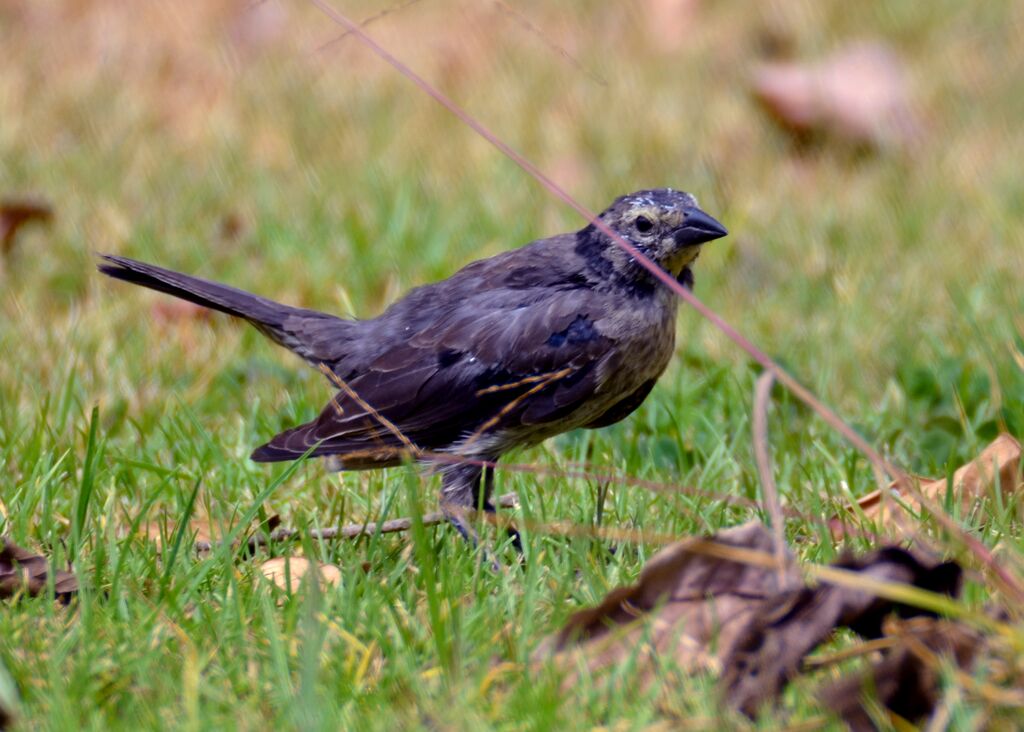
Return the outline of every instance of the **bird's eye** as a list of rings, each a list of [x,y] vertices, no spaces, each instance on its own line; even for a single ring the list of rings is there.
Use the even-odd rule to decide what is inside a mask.
[[[635,221],[634,224],[637,230],[642,233],[646,233],[652,230],[654,225],[650,219],[644,216],[638,216]]]

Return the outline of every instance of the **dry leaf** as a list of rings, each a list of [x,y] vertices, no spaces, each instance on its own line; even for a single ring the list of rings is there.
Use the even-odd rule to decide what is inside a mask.
[[[822,584],[816,587],[781,593],[767,602],[723,656],[722,688],[726,699],[732,706],[752,717],[761,705],[779,695],[788,681],[799,673],[803,658],[828,638],[837,627],[849,627],[862,636],[874,639],[882,635],[883,620],[893,612],[907,616],[921,615],[923,611],[891,602],[865,591],[845,586]],[[955,596],[960,590],[961,570],[955,563],[935,563],[920,559],[903,549],[887,547],[860,558],[844,557],[832,566],[864,574],[871,579],[905,584],[935,592]]]
[[[278,557],[267,561],[261,565],[260,570],[264,577],[271,581],[280,589],[291,592],[297,591],[301,584],[303,578],[311,569],[315,569],[317,575],[323,582],[335,586],[339,586],[341,582],[341,574],[339,568],[332,564],[314,563],[303,557]]]
[[[788,682],[800,672],[804,658],[839,627],[847,627],[867,638],[881,637],[884,620],[895,614],[905,617],[926,614],[919,609],[891,602],[861,588],[823,583],[813,587],[804,586],[792,562],[788,562],[780,584],[771,531],[755,522],[721,532],[710,539],[686,539],[661,551],[645,566],[636,584],[612,591],[599,606],[575,614],[561,631],[543,642],[536,655],[541,658],[551,656],[565,669],[587,668],[592,675],[635,661],[635,676],[642,685],[652,681],[658,664],[670,659],[686,673],[720,672],[720,688],[727,704],[752,717],[760,707],[778,697]],[[961,571],[957,564],[932,562],[895,547],[886,547],[860,558],[845,557],[832,566],[863,575],[869,579],[900,583],[954,596],[960,589]],[[576,679],[571,671],[566,682]]]
[[[47,202],[40,200],[12,200],[0,200],[0,254],[6,256],[13,248],[17,232],[25,224],[34,221],[47,223],[52,220],[53,214],[52,208]]]
[[[987,446],[975,460],[959,468],[953,475],[952,491],[960,500],[965,511],[970,511],[973,505],[984,497],[990,486],[997,488],[1008,497],[1024,487],[1020,470],[1022,449],[1020,443],[1009,434],[1003,433]],[[884,499],[882,491],[875,490],[858,500],[857,504],[868,518],[885,524],[892,520],[892,509],[896,507],[893,501]],[[920,492],[931,501],[943,503],[948,488],[946,479],[919,478]],[[912,494],[900,493],[898,482],[893,482],[888,489],[898,495],[901,501],[916,510],[920,510],[920,501]],[[832,518],[830,526],[834,537],[838,539],[844,535],[843,518]]]
[[[920,126],[909,102],[910,93],[907,75],[898,57],[887,47],[875,43],[849,47],[816,64],[781,62],[764,63],[754,72],[753,95],[771,116],[787,129],[798,135],[820,132],[831,133],[855,143],[881,147],[906,145],[916,137]]]
[[[887,626],[887,635],[896,636],[900,642],[890,649],[864,673],[847,676],[825,686],[817,696],[855,732],[872,732],[877,728],[868,711],[866,699],[878,701],[893,714],[907,720],[918,720],[931,714],[939,700],[941,675],[939,658],[951,658],[959,668],[968,670],[984,642],[980,635],[957,622],[931,618],[916,618],[910,621],[901,621]]]
[[[645,676],[652,671],[652,660],[658,656],[673,659],[685,670],[717,670],[719,655],[730,650],[736,638],[780,589],[775,566],[757,566],[727,557],[737,549],[770,554],[773,550],[772,533],[756,521],[721,532],[711,539],[688,538],[662,550],[647,563],[636,584],[612,591],[599,606],[574,614],[559,633],[545,641],[537,652],[541,656],[578,646],[564,661],[582,661],[592,671],[613,666],[639,653]],[[791,562],[786,571],[786,587],[801,581]],[[637,620],[651,621],[650,626]],[[713,644],[719,653],[710,651]]]
[[[22,593],[35,596],[45,592],[48,586],[49,560],[44,556],[35,554],[14,544],[5,538],[0,553],[0,598],[7,598]],[[57,570],[54,577],[54,590],[57,598],[66,603],[78,590],[77,577],[70,571]]]

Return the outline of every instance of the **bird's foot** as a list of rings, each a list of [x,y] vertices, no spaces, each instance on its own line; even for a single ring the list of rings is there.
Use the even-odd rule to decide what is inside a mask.
[[[523,547],[520,535],[517,529],[510,523],[505,528],[506,534],[511,540],[511,544],[522,559],[523,553]],[[496,515],[496,508],[489,500],[484,506],[485,513],[492,515]]]
[[[495,572],[500,572],[502,567],[487,548],[481,546],[479,534],[471,521],[474,511],[463,506],[448,504],[442,504],[441,509],[447,520],[472,547],[480,549],[482,560],[489,563]],[[507,526],[506,532],[521,559],[523,552],[521,539],[518,531],[513,526]],[[484,506],[485,513],[495,514],[495,507],[489,503]]]

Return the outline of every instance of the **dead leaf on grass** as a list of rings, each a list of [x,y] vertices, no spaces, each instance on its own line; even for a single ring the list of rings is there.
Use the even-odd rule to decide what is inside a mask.
[[[766,602],[724,655],[721,683],[725,697],[731,705],[752,717],[762,705],[780,694],[787,682],[800,672],[803,659],[815,648],[829,638],[836,628],[849,627],[863,637],[874,639],[881,636],[883,622],[892,612],[909,616],[923,614],[919,609],[897,604],[860,589],[826,583],[780,594]],[[831,566],[863,574],[870,579],[906,584],[934,592],[956,596],[960,589],[961,571],[955,563],[937,563],[922,559],[901,548],[887,547],[860,558],[845,557]]]
[[[53,210],[49,203],[41,200],[27,199],[0,200],[0,254],[7,256],[13,248],[17,233],[24,225],[33,221],[47,223],[52,220]]]
[[[573,614],[563,629],[540,646],[538,656],[566,651],[565,661],[584,663],[592,672],[623,662],[636,653],[644,668],[640,672],[646,676],[652,672],[652,661],[660,657],[673,659],[684,670],[718,671],[721,654],[729,649],[766,602],[780,590],[776,568],[771,558],[774,545],[771,532],[759,523],[753,522],[721,532],[710,539],[689,538],[663,549],[647,563],[635,584],[612,591],[599,606]],[[737,550],[761,552],[769,558],[768,565],[758,566],[728,556]],[[785,575],[787,586],[800,585],[800,576],[790,562]],[[636,621],[651,620],[651,626]],[[719,653],[711,651],[712,643]]]
[[[264,562],[260,567],[261,573],[279,588],[288,592],[294,592],[298,590],[304,577],[312,570],[321,581],[332,586],[339,586],[341,582],[340,568],[332,564],[314,563],[304,557],[277,557]]]
[[[724,702],[751,717],[780,694],[788,682],[802,671],[805,656],[843,626],[867,638],[880,637],[886,617],[928,614],[918,609],[887,600],[862,587],[822,582],[814,586],[805,586],[795,565],[789,562],[780,582],[771,531],[757,522],[723,531],[709,539],[688,538],[659,552],[644,568],[636,584],[614,590],[597,606],[573,615],[562,630],[545,641],[537,651],[537,660],[551,656],[566,671],[568,684],[577,679],[575,669],[585,669],[594,677],[633,662],[633,676],[642,686],[651,683],[659,666],[673,661],[682,673],[716,673]],[[949,595],[958,594],[962,572],[956,564],[935,562],[895,547],[886,547],[859,558],[844,557],[832,567],[861,575],[868,581],[894,582]]]
[[[917,618],[888,624],[886,634],[898,641],[863,673],[848,675],[824,686],[817,695],[824,705],[834,711],[853,732],[872,732],[878,728],[870,713],[871,702],[881,703],[888,712],[905,720],[917,720],[929,715],[938,703],[941,686],[941,659],[952,660],[959,669],[968,670],[983,646],[983,640],[978,633],[957,622],[933,618]]]
[[[1024,488],[1020,473],[1022,449],[1020,443],[1011,435],[1003,433],[987,446],[975,460],[959,468],[953,475],[952,490],[966,511],[983,498],[990,487],[994,487],[1009,496]],[[868,519],[884,524],[891,521],[893,508],[899,509],[892,500],[884,500],[883,491],[876,490],[859,499],[856,503]],[[921,494],[933,502],[943,504],[948,488],[947,479],[919,478]],[[899,495],[899,500],[914,510],[920,510],[920,501],[912,494],[899,491],[899,484],[895,482],[890,485],[889,490]],[[830,526],[833,536],[839,540],[845,533],[843,516],[832,518]]]
[[[0,553],[0,598],[7,598],[21,594],[36,596],[47,590],[50,564],[47,558],[20,547],[5,538]],[[54,591],[56,598],[65,603],[78,591],[78,581],[71,571],[56,570],[54,577]]]
[[[762,64],[754,73],[753,95],[767,112],[781,125],[795,134],[828,133],[855,143],[879,147],[906,146],[919,135],[920,124],[911,106],[908,76],[898,56],[886,46],[874,42],[848,47],[817,63],[774,62]]]

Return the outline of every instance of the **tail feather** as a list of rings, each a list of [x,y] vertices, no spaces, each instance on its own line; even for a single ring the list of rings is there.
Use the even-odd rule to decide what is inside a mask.
[[[272,339],[315,365],[322,363],[332,364],[344,358],[353,335],[354,322],[314,311],[284,305],[230,286],[187,275],[121,256],[101,254],[102,263],[98,265],[99,271],[108,276],[171,295],[195,304],[247,320]]]
[[[270,326],[279,325],[286,316],[295,309],[229,286],[187,275],[124,257],[103,254],[99,256],[105,261],[97,266],[99,271],[111,277],[162,292],[208,308]]]

